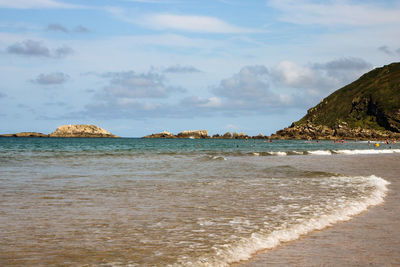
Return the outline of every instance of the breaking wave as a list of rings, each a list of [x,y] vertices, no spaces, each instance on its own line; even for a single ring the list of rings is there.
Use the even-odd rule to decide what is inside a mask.
[[[225,266],[237,262],[250,259],[252,255],[259,251],[274,248],[285,242],[296,240],[302,236],[316,230],[320,230],[333,225],[339,222],[348,221],[353,217],[367,210],[370,207],[384,203],[384,198],[388,190],[389,182],[377,176],[372,175],[367,177],[341,177],[344,179],[360,179],[365,181],[366,185],[374,188],[369,196],[355,201],[349,201],[340,205],[335,209],[328,213],[321,215],[309,218],[297,224],[290,225],[273,231],[269,233],[264,233],[261,231],[253,233],[249,238],[240,240],[239,242],[232,244],[227,244],[223,246],[215,247],[215,255],[209,258],[205,257],[192,261],[181,262],[170,266]]]
[[[304,155],[331,155],[335,154],[356,155],[381,154],[387,154],[400,153],[400,149],[383,149],[379,150],[375,149],[367,149],[363,150],[359,149],[361,150],[318,150],[296,151],[284,151],[262,152],[253,152],[249,155],[258,156],[281,156]]]

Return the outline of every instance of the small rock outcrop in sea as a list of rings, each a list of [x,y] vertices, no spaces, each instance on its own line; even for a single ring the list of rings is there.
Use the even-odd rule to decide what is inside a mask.
[[[172,134],[172,133],[164,131],[165,132],[157,133],[153,134],[142,137],[145,138],[188,138],[201,139],[210,138],[210,137],[207,130],[197,130],[195,131],[185,131],[181,132],[176,135]]]
[[[144,138],[178,138],[175,135],[169,132],[164,131],[160,133],[151,134],[151,135],[144,136]]]
[[[371,139],[377,139],[400,138],[400,63],[393,63],[381,68],[377,68],[365,74],[357,80],[350,84],[336,91],[321,101],[318,105],[309,109],[306,115],[299,121],[292,123],[292,125],[271,135],[271,138],[284,139],[362,139],[366,140]]]
[[[232,138],[232,134],[229,132],[227,132],[221,137],[226,138]]]
[[[169,132],[165,132],[157,133],[145,136],[142,138],[185,138],[202,139],[206,139],[210,138],[215,139],[268,139],[271,137],[260,134],[257,136],[249,136],[243,133],[235,133],[226,132],[226,133],[222,135],[218,134],[214,134],[211,138],[207,130],[199,130],[197,131],[184,131],[175,135]]]
[[[49,135],[49,137],[81,137],[102,138],[115,138],[119,136],[114,135],[107,131],[97,126],[93,125],[64,125],[59,127],[54,131],[54,132]]]
[[[197,139],[202,138],[200,139],[210,138],[210,137],[207,130],[197,130],[193,131],[185,131],[181,132],[176,135],[179,138],[193,138]]]
[[[0,135],[2,137],[49,137],[49,135],[41,133],[35,132],[19,132],[21,133],[9,134]]]

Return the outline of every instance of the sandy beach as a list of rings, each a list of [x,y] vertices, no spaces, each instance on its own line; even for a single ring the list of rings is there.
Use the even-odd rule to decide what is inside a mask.
[[[337,224],[323,230],[313,232],[295,241],[286,243],[274,249],[261,252],[255,255],[251,260],[234,265],[243,267],[248,266],[400,266],[400,183],[399,179],[400,173],[400,154],[391,155],[334,156],[320,157],[318,161],[299,159],[298,167],[306,169],[310,167],[324,171],[335,172],[352,175],[375,175],[383,178],[391,183],[384,204],[373,207],[349,221]]]

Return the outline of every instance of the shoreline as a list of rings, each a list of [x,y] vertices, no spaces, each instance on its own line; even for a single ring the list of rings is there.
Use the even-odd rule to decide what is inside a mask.
[[[375,175],[384,179],[391,183],[388,187],[388,191],[383,203],[369,208],[365,211],[355,216],[351,220],[338,223],[321,230],[317,230],[303,236],[296,240],[284,243],[272,249],[263,250],[256,253],[248,260],[235,263],[231,265],[240,267],[261,266],[394,266],[400,264],[400,234],[398,230],[400,226],[400,185],[399,179],[400,169],[398,165],[400,161],[400,155],[395,154],[391,155],[382,155],[332,156],[324,158],[321,166],[315,166],[315,161],[302,161],[302,166],[306,169],[311,167],[321,169],[321,171],[328,171],[351,175]]]

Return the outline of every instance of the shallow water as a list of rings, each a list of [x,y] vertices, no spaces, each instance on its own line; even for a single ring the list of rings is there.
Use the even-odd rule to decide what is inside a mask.
[[[14,266],[27,265],[56,265],[173,266],[222,266],[248,258],[257,251],[274,247],[285,241],[293,240],[304,234],[350,218],[371,206],[382,202],[387,190],[387,181],[373,175],[359,176],[301,168],[302,159],[316,161],[321,157],[371,153],[400,153],[400,145],[381,145],[377,150],[362,142],[336,144],[329,142],[312,143],[301,141],[283,141],[267,143],[262,140],[202,140],[116,139],[58,139],[0,138],[0,265]]]

